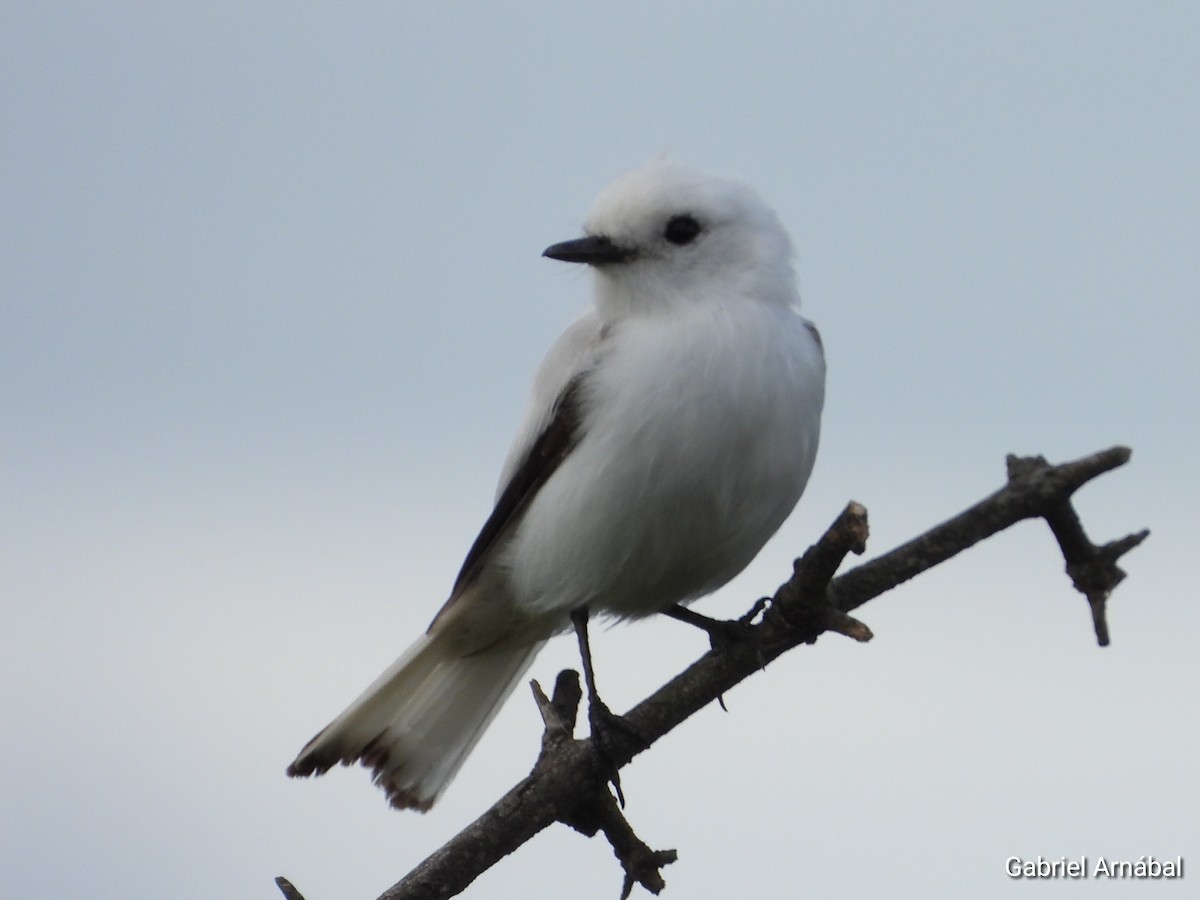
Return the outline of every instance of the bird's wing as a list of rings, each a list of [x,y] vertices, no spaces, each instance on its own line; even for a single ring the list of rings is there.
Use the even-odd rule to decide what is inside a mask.
[[[570,327],[550,350],[535,379],[529,409],[503,469],[495,506],[469,550],[455,582],[450,597],[434,619],[435,624],[473,582],[539,490],[583,437],[583,396],[586,376],[598,358],[605,331],[590,311]]]

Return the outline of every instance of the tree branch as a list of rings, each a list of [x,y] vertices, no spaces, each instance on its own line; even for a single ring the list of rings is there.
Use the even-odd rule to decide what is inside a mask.
[[[678,616],[711,631],[714,648],[623,716],[629,728],[609,733],[603,758],[590,739],[574,739],[573,732],[580,691],[576,673],[561,673],[551,700],[534,684],[534,694],[545,723],[542,750],[532,772],[485,813],[386,892],[378,900],[423,900],[456,896],[484,871],[548,826],[559,821],[589,836],[603,831],[624,869],[624,898],[636,882],[657,895],[664,885],[660,867],[675,860],[675,851],[654,851],[637,837],[606,787],[609,776],[683,721],[788,650],[831,630],[865,642],[872,632],[849,612],[1019,521],[1044,518],[1058,542],[1074,585],[1087,598],[1100,646],[1109,642],[1104,613],[1107,597],[1125,575],[1115,561],[1148,537],[1145,530],[1098,547],[1086,537],[1070,499],[1088,481],[1127,462],[1131,451],[1116,447],[1056,467],[1040,457],[1008,458],[1008,482],[1003,488],[956,516],[891,551],[834,578],[847,553],[863,553],[867,536],[867,510],[852,501],[813,547],[795,562],[793,574],[768,602],[761,601],[738,622],[712,623],[695,614]],[[294,900],[301,895],[282,879],[285,895]]]

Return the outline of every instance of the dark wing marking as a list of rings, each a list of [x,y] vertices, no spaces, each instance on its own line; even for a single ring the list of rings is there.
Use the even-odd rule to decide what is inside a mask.
[[[814,339],[818,347],[823,353],[823,342],[820,334],[816,326],[811,321],[805,320],[803,325]]]
[[[548,422],[530,448],[529,452],[506,485],[489,517],[469,550],[455,582],[450,598],[434,619],[434,624],[478,575],[489,553],[514,523],[542,486],[576,445],[582,435],[582,384],[586,371],[574,377],[556,400]]]

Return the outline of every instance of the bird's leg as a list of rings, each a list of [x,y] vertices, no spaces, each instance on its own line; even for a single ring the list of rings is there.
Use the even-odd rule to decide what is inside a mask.
[[[747,615],[735,620],[718,620],[693,611],[681,605],[677,604],[663,611],[666,616],[701,629],[707,633],[713,650],[722,651],[737,643],[745,641],[756,641],[756,636],[751,623],[767,604],[765,598],[757,603]]]
[[[593,709],[600,706],[606,714],[611,715],[611,711],[601,701],[596,690],[590,643],[587,627],[589,616],[589,612],[587,606],[581,606],[571,612],[570,616],[577,638],[589,704],[589,718]]]
[[[621,806],[625,804],[619,776],[619,767],[615,762],[615,744],[613,732],[618,731],[632,737],[644,748],[648,746],[647,742],[624,718],[613,713],[601,699],[596,689],[594,671],[587,628],[589,612],[585,605],[572,611],[570,616],[578,642],[588,700],[588,716],[591,735],[601,753],[607,761],[610,768],[609,777]]]

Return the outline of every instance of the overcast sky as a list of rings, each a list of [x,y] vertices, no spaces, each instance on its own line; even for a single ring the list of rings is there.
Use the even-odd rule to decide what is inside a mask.
[[[613,177],[663,151],[714,172],[746,177],[777,210],[796,241],[805,313],[822,327],[830,365],[822,453],[801,507],[743,576],[697,608],[733,617],[788,576],[791,562],[852,497],[869,507],[876,555],[999,487],[1008,451],[1068,460],[1120,442],[1134,448],[1132,464],[1084,489],[1077,505],[1097,542],[1152,528],[1111,603],[1112,647],[1100,650],[1046,527],[1027,523],[860,610],[877,637],[865,647],[831,635],[786,657],[669,736],[623,775],[630,820],[651,846],[678,848],[664,897],[1014,897],[1030,890],[1004,876],[1006,857],[1186,858],[1184,883],[1041,883],[1039,897],[1184,897],[1200,866],[1196,539],[1200,311],[1200,4],[1159,2],[506,4],[12,3],[0,4],[0,713],[0,894],[5,897],[272,898],[284,873],[312,900],[376,897],[529,771],[540,727],[527,691],[519,689],[433,813],[394,813],[360,769],[297,783],[282,774],[295,752],[403,649],[438,608],[480,523],[540,354],[589,301],[586,274],[538,256],[547,244],[575,236],[595,194]],[[476,882],[467,897],[615,899],[622,877],[607,845],[555,827]],[[607,701],[625,710],[706,649],[701,635],[670,621],[603,631],[594,648]],[[564,639],[541,655],[531,674],[546,684],[576,656]]]

